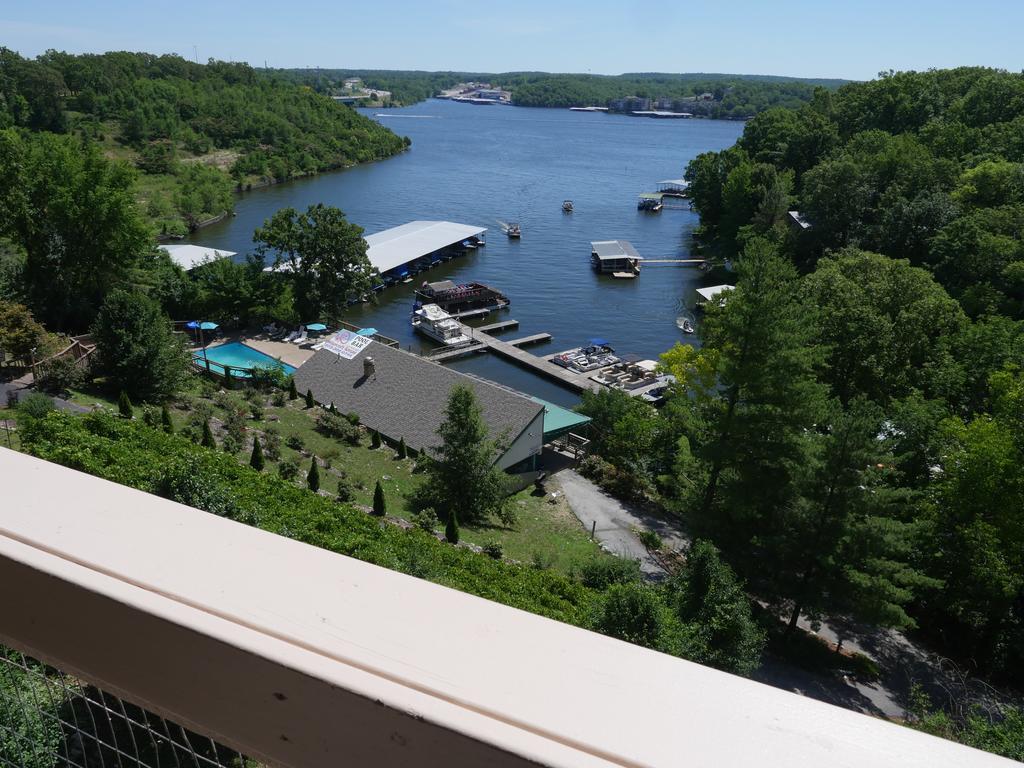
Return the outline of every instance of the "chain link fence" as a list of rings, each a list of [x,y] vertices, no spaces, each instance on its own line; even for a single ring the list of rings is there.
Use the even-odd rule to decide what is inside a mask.
[[[77,768],[255,768],[258,763],[187,729],[13,650],[0,646],[0,768],[54,768],[62,765]]]

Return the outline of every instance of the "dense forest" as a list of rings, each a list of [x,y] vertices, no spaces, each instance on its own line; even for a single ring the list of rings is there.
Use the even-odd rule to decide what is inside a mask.
[[[342,105],[244,64],[211,61],[203,66],[172,55],[119,52],[96,55],[72,55],[52,50],[30,61],[7,49],[0,49],[0,127],[65,134],[99,146],[107,157],[131,162],[140,172],[136,196],[144,205],[144,213],[165,233],[172,234],[231,208],[231,188],[278,181],[388,156],[402,150],[409,141]]]
[[[968,668],[1011,685],[1024,686],[1024,321],[1024,75],[977,68],[889,74],[872,81],[819,92],[800,110],[769,110],[750,121],[736,147],[697,156],[685,171],[703,224],[699,236],[706,253],[738,257],[738,283],[722,306],[709,309],[700,352],[679,348],[666,356],[684,383],[681,396],[671,404],[675,428],[661,440],[670,447],[653,471],[674,472],[677,506],[763,594],[785,601],[793,612],[847,614],[882,625],[913,628]]]
[[[811,100],[815,87],[835,88],[845,82],[840,80],[803,79],[762,76],[694,73],[684,74],[638,73],[613,76],[532,72],[500,73],[432,72],[375,70],[302,69],[280,71],[281,77],[306,84],[321,92],[330,93],[337,91],[346,78],[359,77],[367,87],[391,91],[394,104],[406,105],[421,101],[461,82],[485,82],[511,90],[514,105],[537,107],[603,106],[613,99],[635,96],[688,101],[687,111],[713,118],[746,118],[772,107],[798,107]],[[713,94],[709,101],[694,101],[695,97],[707,93]]]

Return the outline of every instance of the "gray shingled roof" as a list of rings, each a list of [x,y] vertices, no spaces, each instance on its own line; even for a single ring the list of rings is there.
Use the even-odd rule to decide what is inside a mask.
[[[407,352],[374,342],[353,359],[347,360],[325,349],[320,350],[297,370],[294,377],[299,392],[311,390],[317,402],[326,405],[332,402],[341,413],[356,412],[363,424],[394,440],[404,437],[406,444],[416,451],[441,444],[437,434],[451,389],[458,384],[470,387],[475,393],[492,440],[505,432],[509,442],[515,440],[544,407],[529,398],[487,382],[461,374]],[[374,359],[376,375],[368,379],[364,379],[364,360],[368,355]]]

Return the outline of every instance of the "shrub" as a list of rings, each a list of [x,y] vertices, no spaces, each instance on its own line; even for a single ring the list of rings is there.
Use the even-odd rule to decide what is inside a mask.
[[[285,444],[290,448],[296,451],[300,451],[304,450],[305,444],[303,438],[299,435],[290,435],[285,439]]]
[[[38,376],[35,381],[37,388],[42,391],[56,394],[60,394],[80,385],[85,380],[86,376],[84,371],[72,357],[61,357],[52,360],[40,367]]]
[[[353,501],[355,496],[353,487],[350,481],[344,475],[338,478],[337,489],[337,501],[344,503]]]
[[[604,601],[595,619],[595,627],[598,631],[626,641],[652,648],[659,647],[663,628],[663,606],[652,589],[640,583],[613,584],[607,591]]]
[[[262,421],[265,415],[265,406],[261,403],[254,402],[250,404],[250,412],[251,416],[254,421]]]
[[[379,433],[377,430],[373,430],[371,434],[371,449],[379,449],[381,446],[381,438]]]
[[[168,406],[164,404],[161,409],[161,425],[164,431],[168,434],[172,434],[175,432],[173,422]]]
[[[276,428],[267,426],[263,431],[263,448],[265,456],[272,461],[278,461],[280,458],[281,438],[279,433]]]
[[[224,423],[225,431],[227,435],[240,445],[244,443],[247,429],[247,420],[245,412],[239,409],[232,408],[227,414]]]
[[[316,417],[316,428],[320,433],[332,438],[345,440],[348,444],[358,445],[360,433],[358,427],[352,425],[344,416],[329,410],[323,410]]]
[[[397,458],[400,460],[405,460],[408,456],[408,451],[403,437],[400,439],[397,451]]]
[[[290,458],[285,458],[280,461],[278,465],[278,474],[283,480],[292,481],[299,475],[299,465],[296,459]]]
[[[641,578],[641,573],[638,561],[634,559],[607,556],[587,561],[579,570],[577,574],[582,584],[590,588],[601,590],[606,590],[610,585],[639,582]]]
[[[493,559],[500,560],[503,558],[503,548],[501,544],[494,541],[486,542],[482,547],[482,552]]]
[[[373,501],[373,514],[380,517],[386,516],[386,501],[382,485],[379,479],[377,480],[374,492]]]
[[[436,511],[432,507],[428,507],[419,511],[415,512],[411,515],[411,521],[415,526],[428,533],[434,533],[438,519]]]
[[[282,391],[278,390],[273,393],[272,398],[272,404],[276,407],[282,407],[286,405],[286,394]]]
[[[118,407],[119,413],[123,418],[132,419],[134,415],[131,401],[126,391],[121,390],[118,400]]]
[[[253,442],[253,446],[250,458],[250,466],[257,471],[262,471],[265,466],[265,461],[261,444],[258,436],[255,436]]]
[[[141,421],[147,426],[154,428],[159,428],[161,425],[161,415],[159,410],[154,406],[147,405],[142,408],[142,412]]]
[[[290,377],[288,381],[288,400],[295,400],[298,398],[298,394],[294,379],[293,377]]]
[[[312,393],[309,388],[305,396],[305,400],[306,408],[310,409],[314,408],[316,404]]]
[[[640,541],[647,549],[656,551],[662,549],[663,542],[660,536],[654,531],[646,529],[637,529],[636,534]]]
[[[158,496],[221,516],[234,516],[236,508],[225,486],[215,477],[206,472],[197,457],[188,454],[174,460],[158,477],[153,490]]]
[[[360,424],[360,418],[358,414],[353,412],[348,412],[350,413],[345,414],[345,417],[353,427],[354,426],[358,427]]]
[[[235,456],[243,447],[243,442],[230,433],[225,435],[222,441],[221,447],[224,452]]]
[[[45,395],[38,393],[31,393],[17,401],[17,411],[20,416],[27,417],[31,419],[42,419],[50,412],[56,409],[53,399]]]
[[[253,368],[250,380],[253,386],[258,390],[265,391],[272,389],[279,389],[283,388],[288,377],[283,368],[280,364],[269,364],[267,365],[258,365]]]
[[[320,488],[320,480],[319,465],[316,456],[312,456],[310,468],[307,474],[307,487],[314,492],[318,492]]]

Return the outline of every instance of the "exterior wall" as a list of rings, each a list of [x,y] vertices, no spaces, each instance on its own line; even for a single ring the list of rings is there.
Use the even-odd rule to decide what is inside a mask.
[[[514,441],[506,452],[500,457],[496,463],[499,468],[504,470],[534,455],[539,455],[543,449],[543,409],[537,415]]]

